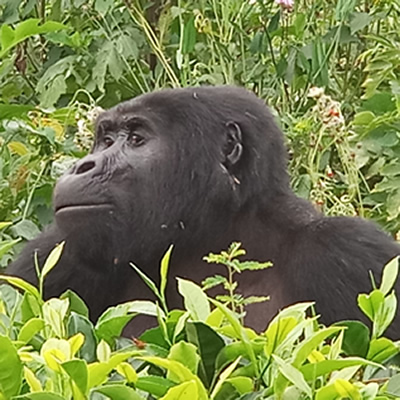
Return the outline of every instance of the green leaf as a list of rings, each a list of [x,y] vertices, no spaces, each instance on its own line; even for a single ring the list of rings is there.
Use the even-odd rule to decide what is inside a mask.
[[[12,227],[12,230],[14,234],[23,238],[27,240],[31,240],[35,238],[40,232],[39,228],[35,225],[32,221],[24,219],[16,224]]]
[[[194,283],[190,281],[178,278],[178,289],[179,293],[183,296],[184,300],[185,307],[190,313],[192,318],[195,320],[205,321],[210,313],[210,307],[209,302],[206,295],[200,287]]]
[[[32,285],[20,278],[11,276],[4,275],[0,275],[0,280],[4,280],[12,285],[17,287],[25,292],[29,293],[35,297],[36,299],[40,299],[39,293],[37,289]]]
[[[207,290],[217,286],[223,284],[228,281],[227,280],[226,277],[219,275],[214,275],[216,276],[211,276],[202,281],[202,286],[204,290]]]
[[[252,392],[254,388],[253,382],[251,378],[242,376],[238,376],[236,377],[232,377],[227,379],[226,382],[229,383],[235,387],[238,392],[242,395],[246,393]]]
[[[29,105],[5,104],[0,104],[0,120],[4,119],[9,120],[14,118],[23,119],[27,119],[28,117],[28,113],[34,109],[34,107]]]
[[[25,324],[21,329],[18,335],[18,341],[20,341],[26,344],[27,343],[32,339],[34,335],[41,331],[44,328],[45,324],[43,319],[39,318],[33,318],[28,321]]]
[[[197,348],[193,344],[182,341],[180,341],[173,345],[170,350],[168,357],[168,359],[177,361],[188,368],[192,373],[197,374],[198,364],[199,366],[200,357],[197,352]],[[169,375],[168,377],[172,380],[174,380]]]
[[[375,317],[378,312],[379,308],[383,305],[384,301],[384,294],[379,290],[375,288],[369,295],[365,294],[360,294],[357,299],[359,307],[370,320],[374,321]]]
[[[72,336],[78,333],[82,333],[84,335],[85,339],[84,343],[80,349],[77,355],[78,356],[88,362],[90,362],[94,360],[96,356],[96,352],[97,342],[95,335],[93,326],[91,322],[85,317],[74,312],[72,312],[68,320],[67,329],[68,327],[68,337]]]
[[[332,384],[324,387],[318,390],[316,396],[316,400],[333,400],[342,399],[361,400],[361,396],[358,388],[347,380],[338,379]]]
[[[22,239],[18,239],[14,240],[10,240],[2,241],[0,244],[0,258],[4,255],[16,245]]]
[[[397,279],[399,268],[399,257],[396,257],[392,259],[392,260],[388,262],[384,268],[382,276],[382,282],[381,280],[380,290],[385,296],[390,292],[394,285]]]
[[[386,388],[386,393],[395,397],[400,397],[400,374],[398,374],[396,375],[391,377],[388,382]]]
[[[132,263],[130,263],[131,267],[135,270],[144,282],[152,291],[159,299],[160,295],[160,294],[155,283],[144,273],[136,266]]]
[[[4,229],[9,226],[12,225],[12,222],[0,222],[0,230]]]
[[[48,21],[43,24],[40,24],[40,19],[28,19],[19,23],[14,30],[9,26],[4,24],[1,28],[0,37],[1,49],[0,54],[0,58],[4,57],[4,56],[8,51],[19,43],[30,37],[34,35],[46,33],[68,28],[66,26],[60,23],[52,21]]]
[[[395,344],[390,340],[386,338],[379,338],[377,339],[373,339],[370,343],[369,352],[368,350],[367,359],[377,363],[381,363],[385,361],[395,355],[399,353],[399,351]]]
[[[157,357],[142,357],[141,359],[148,362],[158,366],[166,369],[172,373],[177,383],[183,383],[189,381],[195,381],[197,386],[198,392],[198,400],[207,400],[208,398],[207,393],[204,387],[199,378],[195,375],[187,368],[179,362],[172,360],[164,359]]]
[[[143,400],[143,398],[133,389],[127,386],[119,384],[111,384],[109,385],[104,385],[98,388],[94,389],[94,391],[102,394],[106,396],[112,400]]]
[[[128,310],[129,313],[134,313],[151,316],[157,317],[159,314],[163,318],[165,318],[165,314],[164,312],[158,305],[151,301],[145,300],[136,300],[130,302],[124,303],[128,305],[129,305]]]
[[[222,372],[220,375],[211,395],[211,398],[215,398],[215,397],[221,389],[223,385],[233,372],[236,368],[240,361],[240,357],[238,357],[235,361],[226,368]]]
[[[97,354],[97,358],[100,362],[104,362],[105,363],[109,361],[111,356],[111,349],[107,342],[106,342],[103,340],[101,340],[97,347],[96,354]]]
[[[161,263],[160,272],[160,292],[161,296],[164,296],[167,283],[168,274],[168,270],[170,261],[170,257],[173,249],[173,245],[171,245],[167,251],[162,259]]]
[[[187,340],[196,346],[201,359],[200,362],[198,375],[205,385],[209,387],[215,374],[215,365],[217,357],[225,345],[224,341],[219,334],[214,331],[211,327],[201,322],[188,322],[186,325],[186,330]]]
[[[130,306],[128,302],[124,304],[121,304],[115,307],[111,307],[102,314],[99,319],[95,327],[96,335],[99,339],[103,339],[109,343],[112,343],[113,340],[121,335],[123,329],[127,324],[135,315],[129,313]]]
[[[61,242],[60,244],[57,244],[55,248],[51,251],[49,255],[46,259],[45,263],[41,272],[41,279],[44,279],[51,270],[55,267],[61,256],[64,246],[65,242]]]
[[[18,394],[21,388],[23,372],[23,367],[18,355],[17,351],[8,337],[2,336],[0,334],[0,398],[1,394],[7,399]]]
[[[340,327],[333,327],[335,326],[321,329],[308,338],[299,345],[296,349],[294,354],[294,358],[293,365],[296,367],[300,367],[310,354],[314,350],[326,339],[344,329]]]
[[[359,321],[341,321],[334,324],[337,326],[347,327],[344,331],[344,336],[342,346],[342,350],[349,356],[366,357],[369,348],[370,336],[370,330],[366,325]]]
[[[192,380],[170,388],[165,396],[164,396],[159,400],[193,400],[198,398],[198,388],[196,382]]]
[[[320,376],[324,376],[336,371],[346,368],[356,366],[364,366],[369,365],[380,368],[380,365],[374,362],[365,360],[365,359],[354,357],[349,357],[344,359],[330,360],[325,360],[315,363],[304,364],[300,369],[306,381],[313,380]]]
[[[88,318],[89,316],[89,312],[88,308],[82,299],[75,293],[69,289],[63,293],[60,297],[60,299],[68,299],[69,303],[69,310]]]
[[[290,317],[285,317],[274,320],[268,327],[265,333],[267,340],[265,347],[265,353],[267,357],[270,357],[274,351],[283,341],[287,336],[292,329],[296,326],[298,322],[296,318],[289,316]]]
[[[20,399],[39,400],[64,400],[66,399],[58,394],[51,392],[36,392],[34,393],[30,393],[20,396],[14,398],[14,400]]]
[[[361,30],[365,28],[372,20],[374,18],[367,13],[363,12],[355,12],[352,14],[352,18],[350,22],[350,29],[352,34]]]
[[[71,360],[61,364],[63,368],[76,385],[82,394],[85,395],[87,394],[88,384],[88,370],[85,361],[81,360]]]
[[[300,390],[305,393],[308,397],[312,398],[312,392],[311,388],[307,383],[302,373],[297,369],[276,355],[272,355],[275,361],[278,365],[279,370],[285,378],[298,388]],[[284,389],[285,385],[282,387],[276,387],[278,393],[281,393],[281,389]],[[276,385],[280,381],[276,380]]]
[[[175,386],[175,383],[167,379],[160,376],[145,376],[143,377],[139,377],[136,385],[137,389],[147,392],[152,395],[158,397],[164,396],[171,387]]]
[[[394,290],[390,295],[386,297],[374,320],[373,329],[373,337],[378,337],[382,335],[389,326],[393,320],[396,314],[397,308],[397,300]]]
[[[182,53],[183,55],[191,53],[194,49],[196,42],[197,31],[195,27],[195,17],[193,14],[184,26],[183,36],[182,49]]]

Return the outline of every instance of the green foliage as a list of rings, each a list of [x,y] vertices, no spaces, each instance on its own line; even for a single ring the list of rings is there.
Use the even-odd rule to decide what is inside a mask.
[[[236,313],[219,301],[206,296],[200,287],[193,282],[179,280],[178,286],[185,303],[185,310],[163,310],[155,303],[148,301],[132,301],[106,310],[94,326],[87,320],[87,309],[76,294],[68,292],[60,298],[44,301],[40,291],[13,277],[1,277],[22,291],[22,293],[4,283],[0,288],[0,398],[5,399],[98,399],[100,394],[109,399],[165,399],[169,400],[184,399],[222,400],[227,399],[331,399],[390,400],[400,397],[400,366],[386,363],[399,352],[398,345],[382,335],[387,325],[388,318],[379,315],[392,315],[385,302],[393,295],[392,287],[398,273],[397,257],[385,266],[380,288],[358,298],[369,298],[369,302],[359,301],[361,308],[373,322],[372,337],[368,326],[356,321],[343,321],[327,328],[318,324],[316,317],[308,317],[308,311],[314,303],[299,303],[282,310],[270,323],[265,332],[257,333],[244,326]],[[119,337],[124,327],[140,313],[158,318],[159,326],[144,333],[139,339],[130,340]],[[226,261],[245,254],[239,243],[233,243],[227,251],[206,257],[226,265]],[[170,249],[161,262],[162,287],[166,285]],[[57,246],[44,264],[53,268],[63,246]],[[163,290],[149,284],[158,296]],[[26,313],[26,302],[30,302],[30,312]],[[246,265],[245,260],[235,266]],[[252,261],[247,264],[257,267]]]
[[[243,314],[243,306],[250,304],[267,301],[270,297],[253,296],[245,297],[235,292],[238,285],[234,278],[234,274],[249,270],[260,270],[268,268],[272,266],[271,262],[262,263],[254,261],[239,261],[238,258],[245,255],[246,251],[241,248],[241,243],[232,243],[228,250],[229,251],[223,251],[219,254],[215,254],[211,253],[203,259],[209,263],[220,264],[226,267],[228,276],[226,277],[219,275],[212,276],[203,281],[202,285],[204,290],[207,290],[222,285],[223,289],[227,292],[227,295],[218,295],[217,299],[229,305],[232,310]]]

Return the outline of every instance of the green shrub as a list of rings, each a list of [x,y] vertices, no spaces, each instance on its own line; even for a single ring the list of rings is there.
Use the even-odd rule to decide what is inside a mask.
[[[206,260],[227,265],[228,278],[215,278],[226,287],[228,294],[218,300],[208,297],[202,289],[194,283],[183,279],[178,279],[178,291],[183,297],[185,306],[183,310],[168,310],[164,291],[166,286],[170,249],[161,262],[159,288],[135,266],[158,300],[154,302],[137,300],[111,307],[101,315],[94,326],[88,318],[88,309],[77,295],[67,290],[61,297],[43,301],[42,284],[47,274],[56,264],[62,250],[62,244],[55,248],[39,273],[39,289],[15,277],[0,276],[19,290],[4,283],[0,288],[0,398],[45,400],[72,399],[162,399],[166,400],[285,399],[394,399],[400,396],[400,376],[396,365],[387,362],[399,353],[399,345],[382,336],[393,318],[397,305],[393,287],[398,271],[398,260],[394,259],[384,269],[381,286],[368,294],[359,295],[358,302],[361,309],[372,322],[372,334],[366,325],[358,321],[343,321],[327,328],[318,323],[318,317],[308,314],[314,303],[299,303],[282,310],[269,324],[265,332],[257,333],[243,325],[239,312],[243,311],[243,301],[237,297],[232,279],[232,270],[265,268],[267,265],[238,261],[236,257],[244,253],[238,242],[219,255],[210,254]],[[145,332],[138,338],[129,339],[120,337],[123,328],[140,313],[158,318],[158,326]]]

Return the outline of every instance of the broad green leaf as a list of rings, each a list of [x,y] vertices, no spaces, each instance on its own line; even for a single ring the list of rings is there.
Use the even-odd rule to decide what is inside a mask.
[[[33,110],[35,108],[34,107],[30,105],[8,104],[0,104],[0,120],[10,120],[14,118],[23,119],[27,119],[29,111]]]
[[[171,245],[167,251],[162,259],[161,263],[160,272],[160,293],[163,297],[165,292],[168,276],[168,272],[170,260],[170,257],[173,249],[173,245]]]
[[[5,281],[9,283],[14,286],[15,286],[32,295],[37,299],[40,299],[40,296],[38,290],[32,285],[20,278],[11,276],[4,275],[0,275],[0,279]]]
[[[19,222],[12,227],[11,229],[15,235],[19,236],[27,240],[31,240],[35,238],[40,232],[39,228],[32,221],[25,219]]]
[[[72,336],[80,333],[84,335],[84,342],[78,353],[78,356],[88,362],[91,362],[95,360],[97,341],[94,333],[94,329],[92,323],[85,317],[72,311],[67,324],[68,332],[68,336]]]
[[[65,337],[65,329],[64,320],[67,314],[69,306],[68,299],[63,299],[63,300],[56,298],[52,298],[44,303],[42,310],[45,323],[51,327],[55,335],[60,338]]]
[[[55,267],[61,256],[65,243],[66,242],[62,242],[59,244],[57,244],[55,248],[51,251],[49,255],[46,259],[45,263],[41,272],[41,279],[44,279],[51,270]]]
[[[284,377],[300,390],[304,393],[311,398],[312,396],[312,392],[311,388],[307,383],[301,371],[296,368],[279,357],[275,355],[272,355],[273,359],[278,365],[279,370]],[[283,391],[286,386],[285,382],[279,382],[279,380],[275,380],[275,386],[278,393],[283,393]],[[279,387],[280,383],[283,386]]]
[[[13,224],[11,223],[13,222],[0,222],[0,230],[1,230]]]
[[[192,380],[173,387],[168,390],[167,394],[159,400],[192,400],[198,398],[198,388],[196,382]]]
[[[386,392],[391,395],[397,397],[397,398],[400,397],[400,374],[398,374],[396,375],[391,377],[388,382],[386,388]]]
[[[95,327],[96,335],[99,339],[103,339],[109,343],[112,343],[113,339],[121,335],[123,329],[127,324],[135,315],[129,313],[130,305],[129,303],[125,303],[114,307],[111,307],[104,312],[100,317]]]
[[[73,360],[62,363],[62,367],[69,376],[75,383],[78,388],[83,395],[87,395],[88,383],[88,371],[86,363],[82,360]]]
[[[139,352],[131,351],[129,352],[117,353],[112,355],[107,363],[95,362],[88,365],[88,389],[92,388],[101,384],[105,381],[113,369],[117,368],[117,366],[131,357],[136,356],[140,353]]]
[[[142,360],[153,364],[166,369],[173,374],[174,378],[177,383],[182,383],[194,380],[196,383],[198,391],[198,400],[207,400],[208,398],[207,393],[202,383],[199,378],[195,375],[187,368],[179,362],[172,360],[164,359],[157,357],[141,357]]]
[[[168,359],[177,361],[189,369],[192,373],[197,374],[197,371],[200,359],[196,346],[190,343],[184,341],[180,341],[173,345],[170,350],[168,357]],[[169,379],[174,380],[171,376],[168,376]]]
[[[373,18],[372,16],[365,12],[354,12],[351,19],[350,24],[350,29],[352,34],[361,30],[365,28],[370,23]]]
[[[201,322],[188,322],[186,325],[186,332],[187,340],[195,345],[200,356],[200,362],[198,374],[207,388],[210,386],[215,373],[215,364],[218,355],[224,347],[225,343],[221,336],[217,333],[209,326]]]
[[[12,141],[7,145],[10,151],[15,154],[22,156],[28,154],[29,152],[28,148],[21,142],[16,141]],[[1,230],[1,225],[0,228]]]
[[[386,297],[377,314],[375,317],[373,327],[373,337],[378,337],[382,335],[391,323],[396,315],[397,307],[397,298],[393,290],[393,292],[390,295]]]
[[[136,371],[135,370],[132,366],[132,365],[127,362],[123,362],[118,365],[116,369],[118,373],[124,377],[127,381],[129,383],[131,383],[136,384],[138,380],[138,376]]]
[[[137,389],[147,392],[152,395],[158,397],[164,396],[170,388],[176,385],[175,383],[167,379],[160,376],[145,376],[143,377],[139,377],[136,385]]]
[[[380,365],[374,362],[368,361],[364,359],[355,357],[349,357],[344,359],[330,360],[326,360],[315,363],[306,364],[300,368],[300,370],[307,381],[312,380],[320,376],[323,376],[331,373],[335,371],[354,366],[365,366],[369,365],[377,367],[380,367]]]
[[[0,396],[3,395],[7,399],[18,394],[22,383],[23,367],[16,349],[8,337],[0,335]]]
[[[399,270],[399,257],[394,257],[391,261],[387,263],[383,270],[382,277],[382,279],[380,287],[380,291],[386,296],[392,289],[397,279]]]
[[[384,302],[384,294],[379,290],[375,288],[369,295],[365,294],[360,294],[358,297],[358,304],[360,308],[369,319],[373,321],[379,309]]]
[[[130,387],[124,385],[118,384],[111,384],[109,385],[104,385],[100,387],[95,389],[94,391],[102,394],[106,396],[112,400],[144,400],[135,390]]]
[[[70,312],[74,312],[87,318],[89,317],[89,312],[88,308],[84,302],[77,294],[72,291],[68,289],[68,290],[63,293],[60,297],[60,299],[68,299],[69,303],[69,310]]]
[[[234,386],[238,392],[242,395],[246,393],[252,392],[254,388],[253,381],[251,378],[243,376],[235,376],[237,377],[232,377],[227,379],[226,382],[227,382]]]
[[[336,327],[331,327],[325,328],[318,331],[301,343],[296,349],[294,354],[294,358],[293,365],[296,367],[300,367],[304,362],[313,350],[315,350],[324,340],[333,335],[343,330],[344,329],[340,327]]]
[[[195,16],[193,15],[186,23],[184,27],[183,36],[182,48],[181,50],[183,55],[191,53],[194,49],[196,42],[197,31],[195,27]]]
[[[189,311],[191,315],[194,320],[205,321],[210,313],[210,307],[209,302],[206,295],[200,287],[194,283],[190,281],[178,278],[178,289],[179,293],[183,296],[184,300],[185,308]]]
[[[130,302],[124,304],[129,304],[129,308],[128,309],[129,313],[134,313],[152,316],[156,317],[160,314],[163,318],[165,317],[165,313],[164,312],[158,305],[151,301],[145,300],[137,300]]]
[[[270,323],[265,333],[267,340],[265,347],[265,353],[267,357],[270,357],[276,348],[278,347],[297,324],[298,323],[297,319],[292,316],[290,316],[277,319]]]
[[[111,349],[107,342],[106,342],[103,340],[101,340],[97,347],[97,352],[96,350],[97,357],[100,362],[107,363],[109,360],[111,356]]]
[[[15,240],[8,240],[0,242],[0,258],[4,255],[16,245],[21,239],[17,239]]]
[[[393,356],[399,353],[397,346],[390,340],[386,338],[380,338],[374,339],[370,342],[369,352],[368,350],[367,359],[377,363],[381,363],[387,360]]]
[[[342,350],[349,356],[366,357],[369,348],[370,338],[370,330],[366,325],[359,321],[341,321],[334,324],[337,326],[347,327],[344,331],[344,336],[342,346]]]
[[[18,341],[20,341],[24,343],[28,343],[33,337],[36,334],[44,328],[45,324],[44,320],[40,318],[33,318],[28,321],[25,324],[21,329],[18,335]]]

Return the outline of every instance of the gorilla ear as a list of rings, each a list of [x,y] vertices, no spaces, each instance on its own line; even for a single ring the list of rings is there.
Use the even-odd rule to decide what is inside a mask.
[[[242,134],[240,126],[235,122],[231,121],[226,124],[227,130],[226,142],[224,152],[225,158],[225,162],[227,167],[235,165],[240,159],[243,151],[242,138]]]

